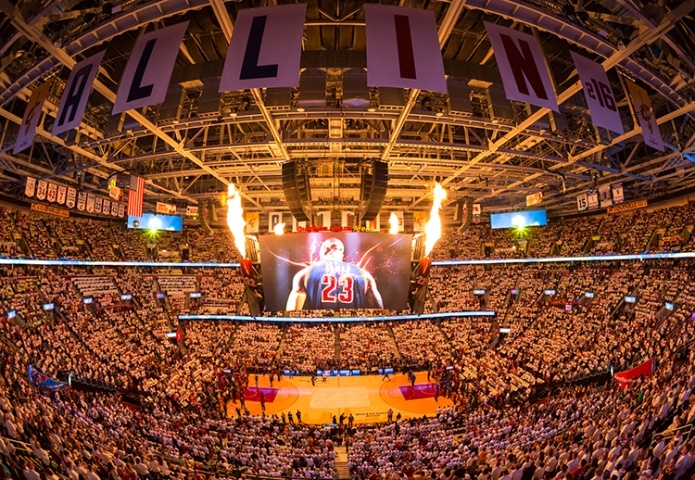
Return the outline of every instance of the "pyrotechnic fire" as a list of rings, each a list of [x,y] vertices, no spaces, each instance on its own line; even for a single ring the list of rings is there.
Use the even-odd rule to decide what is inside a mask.
[[[425,239],[425,255],[428,256],[436,243],[441,237],[441,221],[439,211],[441,208],[442,201],[446,199],[447,196],[446,191],[439,183],[436,183],[433,193],[433,204],[431,209],[430,218],[425,227],[426,238]]]
[[[389,233],[392,234],[397,234],[399,230],[399,221],[398,217],[395,212],[391,212],[389,220],[389,226],[390,224]]]
[[[275,235],[283,235],[286,224],[283,222],[284,223],[279,223],[274,226],[273,229]]]
[[[234,184],[229,184],[227,196],[227,206],[228,210],[227,215],[227,223],[234,239],[235,245],[243,258],[246,258],[245,231],[245,225],[244,214],[241,202],[241,197],[240,193],[236,188]]]

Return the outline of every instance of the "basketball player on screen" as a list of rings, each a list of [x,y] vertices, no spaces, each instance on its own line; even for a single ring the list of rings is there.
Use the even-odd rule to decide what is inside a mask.
[[[319,251],[319,261],[300,270],[293,278],[292,289],[288,297],[286,310],[319,309],[330,309],[383,308],[383,302],[375,281],[370,273],[354,264],[343,261],[344,253],[344,244],[338,239],[333,237],[326,240],[321,244]]]

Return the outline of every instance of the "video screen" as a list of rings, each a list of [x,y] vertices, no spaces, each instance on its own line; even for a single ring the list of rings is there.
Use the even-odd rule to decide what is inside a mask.
[[[147,213],[140,217],[134,216],[128,216],[128,220],[127,227],[131,229],[143,229],[157,231],[163,230],[166,231],[181,231],[183,228],[183,217],[181,216],[147,214]]]
[[[298,310],[378,308],[401,310],[407,307],[412,239],[411,235],[399,234],[343,232],[317,232],[285,236],[266,235],[259,238],[262,271],[266,306],[269,311]]]
[[[546,210],[532,210],[498,214],[491,214],[491,228],[494,229],[511,228],[515,227],[519,228],[523,228],[531,226],[543,226],[547,225],[547,219]]]

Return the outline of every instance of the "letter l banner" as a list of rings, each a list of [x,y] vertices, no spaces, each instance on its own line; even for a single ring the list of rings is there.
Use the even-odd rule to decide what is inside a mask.
[[[239,11],[221,77],[219,91],[224,92],[254,88],[275,87],[293,87],[298,86],[306,4],[293,4],[274,7],[243,9]]]
[[[129,59],[118,89],[117,97],[111,114],[117,114],[129,110],[164,102],[178,53],[182,40],[188,25],[188,20],[174,25],[147,33],[138,38]]]
[[[82,119],[94,81],[98,72],[99,66],[106,51],[102,51],[76,64],[72,70],[65,88],[61,97],[60,103],[54,126],[52,130],[52,135],[58,135],[78,126]]]
[[[445,74],[435,18],[433,11],[385,5],[365,4],[368,85],[380,87],[412,88],[447,93]]]

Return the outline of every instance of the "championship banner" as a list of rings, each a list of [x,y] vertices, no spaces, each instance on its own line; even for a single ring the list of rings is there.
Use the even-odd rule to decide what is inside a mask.
[[[94,207],[94,212],[97,213],[101,213],[102,211],[103,200],[102,197],[98,196],[95,198]]]
[[[421,232],[425,230],[425,227],[428,220],[428,212],[423,212],[417,211],[413,213],[413,230],[416,232]]]
[[[300,61],[306,11],[306,4],[287,5],[239,10],[234,25],[234,32],[228,50],[220,82],[219,92],[224,92],[254,88],[277,87],[295,87],[299,85]]]
[[[618,204],[623,203],[624,199],[623,183],[618,183],[611,185],[612,196],[614,204]]]
[[[282,213],[280,212],[273,212],[269,213],[269,219],[268,232],[272,232],[274,228],[277,224],[282,223]]]
[[[175,204],[171,204],[160,202],[156,202],[156,213],[159,213],[171,215],[176,215],[176,206]]]
[[[377,214],[375,218],[373,220],[365,222],[365,227],[371,231],[378,232],[380,231],[380,219],[381,215]],[[349,224],[345,226],[350,226]]]
[[[581,212],[586,211],[588,207],[588,203],[587,194],[577,195],[577,208],[579,212]]]
[[[528,207],[536,205],[541,204],[543,199],[543,193],[541,192],[537,192],[526,196],[526,206]]]
[[[589,210],[597,209],[599,205],[599,196],[598,192],[594,191],[587,194],[587,205]]]
[[[246,233],[259,233],[260,220],[260,216],[259,212],[245,212],[244,216],[246,223]]]
[[[87,195],[86,192],[79,191],[78,194],[77,205],[77,209],[80,211],[84,211],[86,208]]]
[[[304,231],[307,227],[307,223],[309,222],[304,221],[298,222],[296,218],[294,216],[292,217],[293,223],[292,231],[295,232]]]
[[[621,135],[624,133],[624,129],[612,89],[605,70],[600,64],[586,58],[573,52],[570,52],[578,72],[579,77],[585,94],[586,101],[590,111],[592,122],[595,126],[604,128]]]
[[[67,187],[63,185],[59,185],[58,187],[57,194],[57,203],[62,205],[65,204],[66,200],[67,192]]]
[[[398,220],[398,231],[400,232],[404,232],[404,212],[402,211],[396,211],[394,212]]]
[[[77,191],[76,189],[72,187],[68,187],[67,192],[66,201],[65,203],[68,208],[74,208],[75,206],[76,201]]]
[[[132,51],[120,82],[116,99],[112,112],[113,115],[129,110],[160,103],[164,101],[181,43],[189,22],[185,21],[141,35],[138,39]]]
[[[645,199],[635,201],[626,203],[608,208],[607,214],[611,214],[622,213],[622,212],[634,210],[642,208],[647,207],[648,203],[649,202]]]
[[[118,206],[118,217],[120,218],[124,218],[125,216],[126,207],[125,203],[119,203]]]
[[[36,178],[32,177],[27,177],[26,180],[25,191],[25,195],[28,197],[32,197],[35,195],[36,185]]]
[[[625,80],[639,124],[641,128],[645,144],[659,151],[664,151],[664,145],[649,97],[645,90],[629,80]]]
[[[186,211],[185,215],[188,216],[197,216],[199,213],[199,207],[197,206],[188,205],[186,208]]]
[[[514,100],[559,112],[557,100],[554,90],[553,83],[540,46],[534,36],[492,23],[484,22],[501,75],[507,99]]]
[[[32,203],[30,209],[33,211],[54,215],[66,218],[69,217],[70,213],[68,210],[63,209],[47,205],[42,204]]]
[[[49,94],[52,83],[51,79],[38,87],[33,91],[29,99],[20,128],[15,141],[13,152],[17,154],[23,151],[32,145],[38,124],[41,118],[43,105]]]
[[[56,202],[57,198],[57,192],[58,188],[56,184],[52,183],[48,183],[48,187],[47,191],[46,198],[49,202]]]
[[[95,209],[95,198],[94,194],[89,193],[88,195],[87,193],[86,207],[86,211],[89,213],[93,213]]]
[[[124,191],[122,188],[114,186],[114,187],[108,189],[109,195],[109,197],[115,201],[123,201],[124,197]]]
[[[111,201],[108,199],[103,199],[102,209],[102,213],[105,215],[110,215],[111,205]]]
[[[481,204],[473,204],[472,209],[472,215],[475,216],[480,216],[481,214]]]
[[[93,83],[104,55],[106,51],[102,51],[76,64],[73,68],[69,77],[61,98],[53,129],[52,134],[56,136],[80,125],[86,107]]]
[[[43,180],[38,180],[36,195],[36,198],[40,200],[44,200],[46,197],[48,185],[47,181]]]
[[[341,226],[343,227],[350,226],[354,226],[355,217],[354,212],[350,211],[341,211]]]
[[[116,202],[111,202],[111,216],[115,217],[118,215],[119,207],[118,203]]]
[[[599,199],[601,208],[607,208],[612,206],[611,187],[610,185],[603,185],[599,187]]]
[[[441,50],[439,42],[435,17],[433,11],[413,8],[405,8],[389,5],[365,4],[367,64],[367,81],[369,86],[378,87],[412,88],[447,93],[447,88]]]

